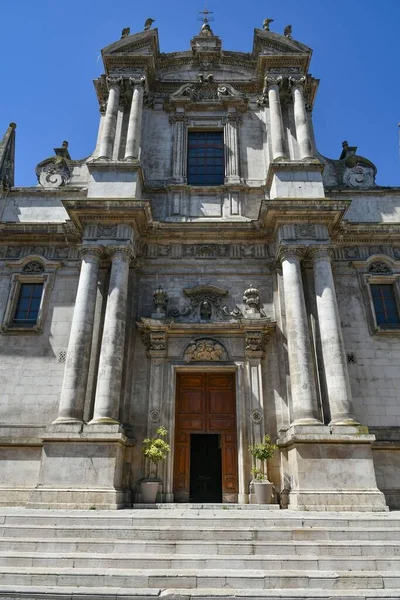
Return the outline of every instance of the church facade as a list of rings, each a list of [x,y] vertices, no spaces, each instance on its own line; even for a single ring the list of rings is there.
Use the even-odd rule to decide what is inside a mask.
[[[382,188],[375,183],[376,166],[345,141],[338,160],[319,155],[313,133],[312,112],[319,82],[309,72],[312,50],[292,37],[289,27],[282,36],[269,30],[269,22],[255,32],[251,53],[226,51],[206,20],[187,52],[161,53],[157,28],[130,35],[125,29],[120,40],[102,49],[104,72],[94,83],[101,113],[96,149],[88,159],[72,160],[66,141],[36,167],[37,187],[14,187],[15,124],[9,126],[0,147],[0,505],[71,508],[124,508],[141,501],[139,484],[150,470],[141,453],[142,441],[162,426],[167,429],[171,453],[158,469],[160,502],[254,502],[249,447],[268,434],[279,448],[268,462],[268,476],[275,488],[274,501],[290,509],[382,511],[400,507],[400,188]]]

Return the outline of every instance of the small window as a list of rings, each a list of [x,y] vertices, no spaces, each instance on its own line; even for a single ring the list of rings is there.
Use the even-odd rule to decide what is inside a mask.
[[[400,327],[400,318],[395,295],[394,286],[391,284],[372,284],[370,286],[375,313],[377,325],[385,327]]]
[[[224,184],[224,143],[222,131],[190,131],[188,134],[188,158],[187,179],[188,185],[220,185]]]
[[[13,325],[19,327],[34,327],[37,323],[38,316],[43,290],[43,283],[22,283],[20,286],[19,294],[13,321]]]

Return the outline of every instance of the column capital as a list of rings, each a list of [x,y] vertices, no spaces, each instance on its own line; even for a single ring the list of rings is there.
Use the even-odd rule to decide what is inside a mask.
[[[109,89],[115,87],[122,87],[123,83],[123,78],[121,77],[113,77],[111,76],[106,78],[107,84]]]
[[[316,246],[308,248],[307,256],[310,260],[315,261],[321,259],[331,262],[333,257],[333,247],[328,246]]]
[[[142,77],[129,77],[128,82],[129,80],[129,84],[134,88],[137,87],[142,87],[144,88],[146,84],[146,77],[144,76],[140,76]]]
[[[95,258],[99,259],[99,260],[104,257],[104,251],[102,247],[100,246],[92,246],[82,245],[78,247],[79,255],[81,259],[85,256],[92,256]]]
[[[305,85],[306,81],[306,77],[304,76],[300,76],[302,77],[290,77],[288,78],[289,86],[291,89],[297,88],[295,87],[303,89]]]
[[[281,76],[271,76],[269,75],[264,78],[264,86],[263,93],[264,93],[269,90],[267,89],[274,86],[277,87],[281,87],[283,82],[283,77]]]
[[[134,251],[132,246],[111,246],[113,247],[108,246],[106,249],[107,254],[113,262],[116,258],[120,258],[124,257],[126,260],[131,261],[134,256]]]
[[[285,260],[292,258],[296,258],[300,261],[304,257],[305,253],[305,248],[301,246],[281,246],[278,251],[277,259],[282,263]]]

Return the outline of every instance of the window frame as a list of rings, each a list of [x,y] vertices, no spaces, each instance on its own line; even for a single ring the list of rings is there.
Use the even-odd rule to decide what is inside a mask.
[[[46,261],[43,257],[30,256],[21,261],[6,264],[12,271],[10,278],[10,285],[8,298],[4,312],[1,328],[1,333],[13,335],[20,334],[39,334],[43,332],[44,324],[48,306],[50,294],[54,281],[55,271],[60,265],[60,263]],[[14,319],[20,295],[22,284],[42,284],[43,286],[36,324],[32,325],[15,325]],[[43,267],[44,271],[41,273],[24,273],[23,270],[30,262],[39,262]]]
[[[400,323],[396,324],[378,324],[376,314],[375,306],[372,293],[371,285],[391,285],[393,288],[394,297],[396,304],[396,309],[400,318],[400,274],[366,274],[364,276],[366,292],[367,292],[369,312],[371,327],[373,333],[391,334],[400,335]]]
[[[187,127],[186,132],[186,177],[187,185],[195,188],[197,187],[206,188],[219,187],[225,185],[226,177],[226,149],[225,132],[223,127]],[[190,147],[189,143],[190,135],[196,133],[200,134],[217,133],[221,134],[222,148],[222,168],[223,170],[220,183],[194,183],[190,182],[189,169],[189,157]]]

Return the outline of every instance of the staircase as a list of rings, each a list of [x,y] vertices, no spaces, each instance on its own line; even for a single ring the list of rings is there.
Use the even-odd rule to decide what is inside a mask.
[[[159,508],[116,511],[72,511],[28,510],[17,508],[0,508],[0,599],[93,600],[148,600],[157,597],[180,600],[234,599],[300,600],[314,598],[329,600],[400,598],[400,513],[300,513],[267,509],[260,506],[210,505],[158,505]]]

